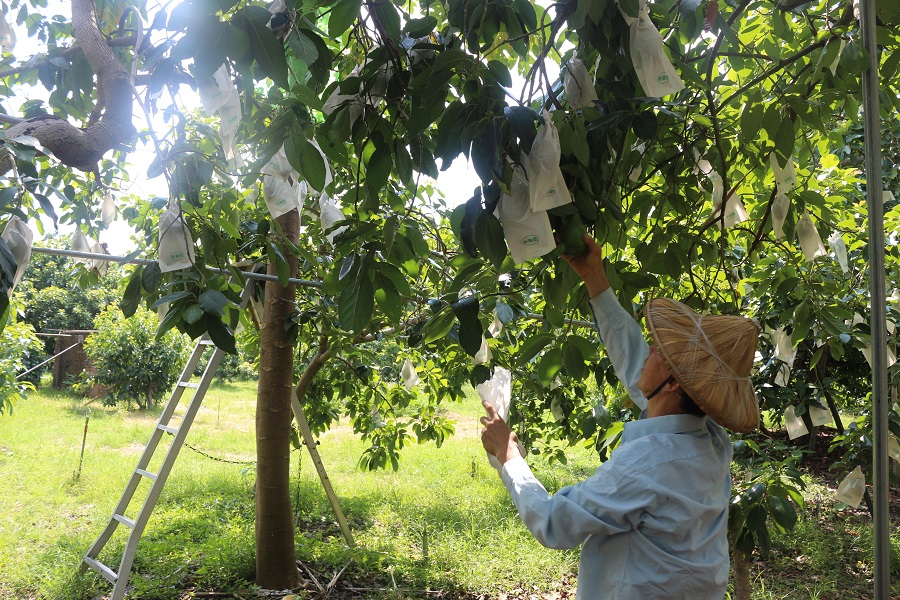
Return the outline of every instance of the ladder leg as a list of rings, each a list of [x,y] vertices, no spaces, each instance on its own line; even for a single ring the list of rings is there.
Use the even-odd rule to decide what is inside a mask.
[[[337,520],[347,543],[350,548],[355,547],[355,542],[345,516],[330,481],[318,451],[307,420],[297,397],[296,391],[292,391],[292,408],[298,423],[305,445],[309,452]]]
[[[152,434],[106,527],[82,559],[81,569],[94,568],[114,585],[110,600],[120,600],[124,597],[140,539],[205,395],[208,390],[224,352],[213,344],[207,336],[203,336],[197,343],[169,399],[160,415]],[[96,559],[121,523],[131,529],[117,573]],[[149,479],[152,483],[137,517],[133,520],[124,515],[140,483],[143,478]],[[149,472],[148,468],[164,432],[174,436],[156,473]],[[180,422],[176,427],[169,424],[178,406],[185,389],[194,388],[194,393]],[[214,348],[199,382],[195,384],[189,382],[208,345]],[[241,298],[240,309],[245,307],[252,293],[252,284],[245,285]]]

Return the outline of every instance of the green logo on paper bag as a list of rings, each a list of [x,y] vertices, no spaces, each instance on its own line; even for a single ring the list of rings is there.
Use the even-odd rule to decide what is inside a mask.
[[[657,82],[660,84],[667,84],[669,81],[669,76],[664,72],[659,74],[657,78]]]
[[[287,199],[283,198],[281,198],[276,202],[276,206],[280,207],[285,205],[287,203]]]
[[[170,260],[176,261],[181,259],[184,258],[185,254],[184,252],[175,252],[170,254]]]
[[[534,245],[540,242],[540,237],[536,235],[528,235],[521,240],[522,245],[529,246]]]

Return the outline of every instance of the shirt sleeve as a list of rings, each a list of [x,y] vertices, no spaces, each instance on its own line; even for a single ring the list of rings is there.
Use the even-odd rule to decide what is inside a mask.
[[[618,474],[612,469],[602,467],[591,477],[575,485],[564,487],[551,496],[533,474],[524,459],[515,456],[504,464],[500,474],[521,518],[528,529],[543,546],[558,549],[576,548],[592,535],[613,535],[634,529],[648,503],[648,486],[635,485],[632,477],[627,474]],[[603,464],[608,467],[611,460]]]
[[[643,337],[640,327],[633,317],[620,305],[610,288],[590,300],[590,304],[601,341],[605,346],[617,376],[623,384],[633,402],[642,410],[646,409],[647,402],[637,385],[645,361],[649,353],[649,346]]]

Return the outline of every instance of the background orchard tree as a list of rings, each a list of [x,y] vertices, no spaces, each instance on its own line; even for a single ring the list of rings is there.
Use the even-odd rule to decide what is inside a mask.
[[[511,187],[514,169],[545,125],[543,109],[559,132],[562,174],[575,202],[553,211],[552,220],[565,229],[576,215],[605,246],[611,284],[624,307],[638,315],[649,290],[678,298],[700,309],[756,315],[768,329],[784,328],[797,351],[809,354],[794,370],[818,391],[811,394],[765,380],[764,407],[777,415],[790,402],[836,393],[849,385],[833,369],[869,339],[849,313],[864,309],[866,249],[862,177],[845,150],[859,117],[859,76],[866,64],[850,0],[803,3],[662,1],[648,8],[686,88],[661,99],[648,96],[635,72],[627,20],[640,16],[638,2],[560,2],[547,9],[524,0],[493,3],[462,0],[397,5],[386,1],[289,2],[268,7],[252,2],[187,0],[158,12],[127,2],[71,1],[72,18],[47,16],[38,2],[12,2],[7,17],[25,25],[47,50],[31,60],[3,54],[5,91],[39,83],[49,92],[46,106],[26,104],[22,121],[6,129],[8,156],[3,211],[35,221],[41,212],[90,228],[96,225],[102,186],[125,187],[127,158],[140,139],[155,149],[147,176],[164,177],[196,244],[193,268],[163,273],[157,264],[134,270],[121,303],[124,312],[168,302],[160,333],[176,328],[195,337],[207,331],[219,347],[233,351],[237,312],[241,275],[224,276],[208,268],[265,261],[281,283],[267,283],[262,295],[259,405],[258,584],[269,588],[296,584],[287,472],[294,340],[303,369],[296,389],[317,426],[324,427],[345,410],[372,444],[362,462],[368,466],[396,465],[400,448],[411,438],[440,441],[450,428],[432,410],[440,400],[457,397],[465,383],[486,381],[494,365],[513,368],[517,403],[510,419],[530,448],[564,461],[564,445],[581,441],[606,452],[617,440],[616,418],[628,413],[611,391],[609,362],[596,360],[596,340],[577,323],[589,319],[586,294],[556,252],[519,266],[511,259],[494,209]],[[412,418],[403,414],[408,393],[375,375],[365,343],[393,336],[403,341],[428,390],[424,408]],[[274,218],[267,212],[265,169],[283,146],[286,182],[307,188],[304,207]],[[896,5],[879,6],[885,112],[896,109]],[[445,198],[430,182],[460,154],[470,159],[482,183],[471,198]],[[126,198],[123,209],[153,257],[160,215],[170,199]],[[562,83],[575,57],[589,68],[598,100],[577,107]],[[797,228],[825,240],[837,232],[849,252],[848,270],[798,243]],[[229,92],[234,83],[238,110],[198,112],[188,87]],[[340,202],[342,221],[321,223],[328,198]],[[794,166],[798,186],[775,181],[773,162],[782,170]],[[295,291],[287,282],[294,275],[322,284]],[[484,337],[493,360],[473,366]],[[746,207],[746,220],[730,219],[736,198]],[[596,409],[591,376],[609,407]],[[332,382],[355,400],[336,402]],[[897,270],[895,248],[889,255],[889,281]],[[521,93],[510,90],[514,79],[525,80]]]

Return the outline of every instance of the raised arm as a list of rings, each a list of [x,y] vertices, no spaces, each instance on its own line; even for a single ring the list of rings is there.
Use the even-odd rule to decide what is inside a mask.
[[[618,377],[625,387],[632,401],[642,410],[646,409],[647,402],[637,385],[645,361],[649,352],[649,347],[643,337],[640,327],[633,317],[618,302],[610,288],[603,264],[602,249],[590,235],[585,234],[584,239],[589,251],[580,257],[563,256],[584,282],[591,299],[590,304],[601,341],[604,345]]]

